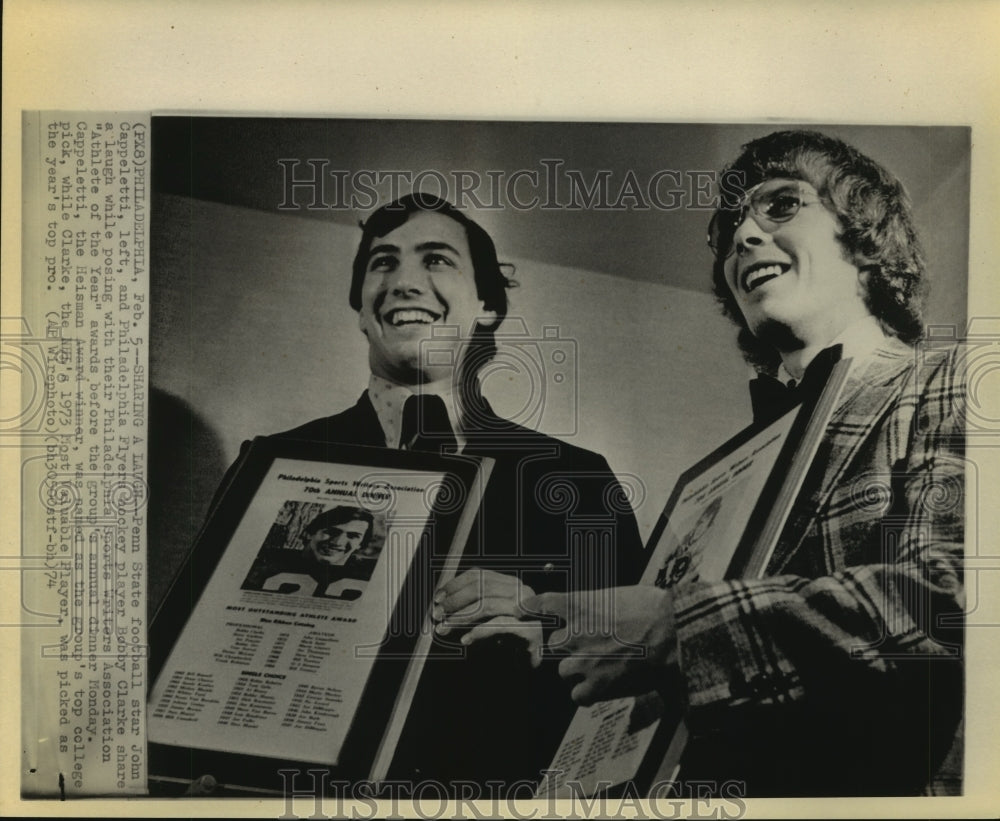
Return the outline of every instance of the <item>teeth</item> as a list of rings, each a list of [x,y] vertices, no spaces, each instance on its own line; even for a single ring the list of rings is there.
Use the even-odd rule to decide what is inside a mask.
[[[774,278],[779,276],[784,272],[785,268],[778,264],[771,264],[755,268],[744,275],[744,289],[749,292],[758,284],[768,279]]]
[[[439,317],[431,312],[421,309],[398,309],[390,313],[388,317],[390,324],[397,327],[403,324],[415,323],[418,324],[431,324]]]

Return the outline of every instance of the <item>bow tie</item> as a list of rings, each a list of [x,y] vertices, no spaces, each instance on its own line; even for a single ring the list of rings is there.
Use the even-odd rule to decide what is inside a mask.
[[[767,375],[760,375],[749,383],[750,393],[755,423],[767,423],[776,419],[800,403],[817,398],[823,390],[833,368],[842,356],[842,345],[838,344],[827,348],[818,353],[809,364],[799,382],[792,381],[787,385],[775,378]]]
[[[449,420],[445,404],[441,397],[431,394],[410,395],[404,404],[401,429],[400,445],[411,450],[438,452],[456,452],[457,442]]]

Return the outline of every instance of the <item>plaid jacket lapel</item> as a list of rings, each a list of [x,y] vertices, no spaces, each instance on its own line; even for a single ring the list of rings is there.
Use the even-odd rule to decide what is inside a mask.
[[[842,487],[853,462],[868,445],[875,430],[882,429],[881,422],[893,409],[911,378],[915,360],[913,348],[893,338],[888,338],[885,344],[874,351],[868,361],[861,364],[853,370],[844,389],[840,403],[831,420],[807,478],[786,524],[767,570],[767,575],[777,575],[783,571],[822,517],[829,516],[830,497],[838,487]]]

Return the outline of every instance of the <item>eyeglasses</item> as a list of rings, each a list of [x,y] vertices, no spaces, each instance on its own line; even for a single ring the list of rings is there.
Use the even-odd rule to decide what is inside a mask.
[[[707,242],[718,260],[728,259],[734,252],[733,239],[736,231],[750,211],[763,230],[771,232],[780,224],[792,220],[802,207],[811,203],[822,202],[805,182],[794,180],[767,180],[753,187],[746,193],[737,207],[733,209],[719,209],[713,216],[709,224]]]

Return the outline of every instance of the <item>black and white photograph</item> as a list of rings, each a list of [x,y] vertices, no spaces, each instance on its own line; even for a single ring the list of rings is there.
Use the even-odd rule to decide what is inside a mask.
[[[768,50],[766,24],[729,8],[689,13],[712,57],[684,48],[666,10],[630,8],[617,20],[593,8],[572,21],[547,3],[473,15],[461,28],[435,3],[368,11],[349,1],[285,16],[263,8],[218,30],[158,10],[149,14],[179,79],[117,95],[19,91],[4,104],[4,168],[19,169],[11,235],[12,183],[4,182],[5,234],[21,238],[17,255],[5,248],[0,450],[20,514],[9,538],[13,652],[19,658],[18,769],[0,807],[129,797],[166,814],[227,812],[248,797],[273,810],[337,817],[407,804],[418,818],[481,807],[488,818],[531,808],[550,817],[623,817],[625,806],[748,817],[771,805],[814,815],[837,807],[935,815],[990,805],[988,679],[999,621],[991,600],[995,415],[991,410],[1000,308],[984,282],[993,247],[985,195],[999,179],[987,120],[980,40],[943,73],[965,87],[948,93],[913,50],[875,60],[873,33],[833,8]],[[283,72],[269,72],[264,42],[295,41],[315,43],[321,30],[333,36],[311,73],[301,47],[286,46]],[[962,25],[929,6],[918,11],[921,44]],[[847,68],[822,92],[820,63],[839,53]]]
[[[164,579],[205,515],[194,501],[208,499],[243,441],[255,435],[400,448],[442,447],[497,459],[460,575],[443,587],[433,610],[441,642],[468,641],[466,661],[441,664],[440,684],[416,695],[411,759],[390,774],[444,784],[536,781],[550,762],[574,707],[655,679],[660,693],[688,706],[690,781],[745,784],[746,796],[906,794],[934,788],[958,790],[963,696],[961,655],[962,358],[925,328],[964,328],[971,133],[962,127],[425,121],[153,116],[152,129],[150,437],[168,459],[150,465],[150,575]],[[835,345],[854,368],[765,578],[639,586],[646,540],[678,475],[772,407],[752,409],[747,384],[806,383],[813,358]],[[290,570],[257,582],[254,589],[280,591],[295,585]],[[655,639],[646,668],[627,657],[630,644]],[[606,637],[588,625],[619,620]],[[418,724],[417,716],[434,718],[434,736]]]
[[[365,508],[339,505],[326,509],[320,504],[289,501],[283,505],[242,585],[242,589],[271,592],[287,595],[312,596],[350,600],[360,598],[374,570],[384,544],[384,524]]]
[[[673,587],[686,581],[697,581],[700,576],[700,568],[703,556],[703,550],[708,546],[702,542],[710,533],[724,501],[723,496],[717,496],[707,505],[691,528],[674,546],[657,571],[654,584],[664,589]]]

